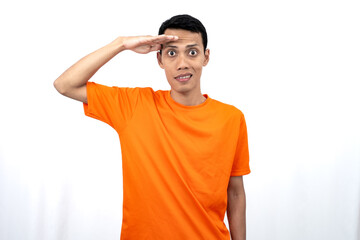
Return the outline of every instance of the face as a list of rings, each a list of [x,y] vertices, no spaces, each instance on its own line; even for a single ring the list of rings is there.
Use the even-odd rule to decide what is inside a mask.
[[[200,90],[200,80],[202,72],[202,68],[207,65],[209,58],[209,52],[208,48],[204,53],[204,47],[202,41],[201,33],[195,33],[190,31],[179,29],[166,29],[164,34],[169,35],[174,35],[180,38],[176,41],[170,42],[163,45],[162,54],[158,53],[157,57],[160,67],[164,69],[168,81],[171,87],[171,90],[179,93],[188,95],[201,93]]]

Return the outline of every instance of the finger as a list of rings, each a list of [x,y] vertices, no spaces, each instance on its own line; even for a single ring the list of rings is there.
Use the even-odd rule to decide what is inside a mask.
[[[152,41],[155,43],[163,43],[167,42],[174,41],[178,40],[178,36],[170,35],[158,35],[160,36],[155,36]]]
[[[169,35],[160,35],[156,36],[145,36],[139,39],[139,44],[144,45],[150,45],[163,44],[167,42],[175,41],[179,38],[177,36]]]

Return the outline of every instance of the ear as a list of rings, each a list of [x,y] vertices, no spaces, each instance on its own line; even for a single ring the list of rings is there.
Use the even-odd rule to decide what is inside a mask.
[[[162,55],[159,50],[157,53],[157,58],[159,66],[160,66],[163,70],[164,68],[162,61]]]
[[[207,65],[209,61],[210,51],[211,50],[207,49],[205,51],[205,58],[203,64],[203,66],[206,66]]]

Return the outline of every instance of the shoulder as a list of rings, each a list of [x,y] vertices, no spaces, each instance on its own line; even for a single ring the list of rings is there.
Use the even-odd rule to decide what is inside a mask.
[[[150,87],[129,87],[113,86],[101,84],[94,82],[89,82],[91,81],[87,82],[87,85],[92,87],[105,88],[121,89],[128,90],[132,90],[142,92],[154,92],[154,90]]]
[[[116,98],[131,100],[142,100],[144,101],[149,99],[153,99],[154,94],[155,94],[154,90],[150,87],[131,87],[111,86],[97,83],[93,82],[88,82],[87,85],[87,89],[88,93],[90,93],[101,96],[108,97],[112,96]]]
[[[140,102],[147,103],[151,102],[150,103],[156,102],[162,97],[160,96],[164,96],[166,91],[162,91],[160,90],[154,91],[153,88],[149,87],[116,87],[117,89],[120,93],[120,95],[126,92],[127,97],[135,98]]]
[[[93,82],[88,82],[88,85],[90,85],[90,87],[95,88],[102,89],[115,92],[122,93],[132,94],[139,95],[152,95],[154,94],[154,90],[150,87],[129,87],[113,86],[109,86]]]
[[[244,115],[242,111],[233,105],[221,102],[221,101],[215,99],[211,99],[213,104],[212,104],[216,110],[222,112],[220,113],[230,115],[232,116],[239,119],[244,118]]]

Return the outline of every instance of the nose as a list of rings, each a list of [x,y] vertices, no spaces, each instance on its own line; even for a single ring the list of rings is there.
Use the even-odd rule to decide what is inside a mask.
[[[189,69],[189,64],[185,56],[181,55],[179,55],[177,59],[177,70],[180,70]]]

